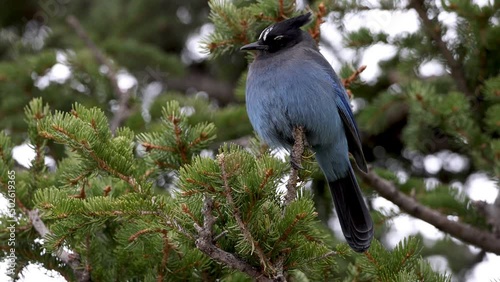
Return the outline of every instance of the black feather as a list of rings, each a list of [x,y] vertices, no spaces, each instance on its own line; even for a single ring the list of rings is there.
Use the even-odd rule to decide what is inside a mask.
[[[311,21],[311,12],[305,14],[276,23],[268,27],[262,31],[259,37],[258,44],[262,46],[266,46],[265,50],[269,53],[273,53],[293,46],[302,40],[303,33],[300,28],[306,24]]]
[[[348,244],[357,252],[364,252],[369,248],[373,237],[373,223],[370,215],[353,172],[351,167],[346,177],[328,183],[331,191],[334,203],[343,233]]]
[[[353,156],[356,162],[358,168],[365,173],[369,172],[367,166],[364,156],[360,139],[355,123],[349,121],[349,119],[344,111],[339,111],[339,115],[341,116],[343,122],[347,140],[348,144],[349,151]]]

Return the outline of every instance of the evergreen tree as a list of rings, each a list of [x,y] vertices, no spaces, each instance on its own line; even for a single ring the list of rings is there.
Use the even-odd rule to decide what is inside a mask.
[[[377,240],[365,254],[354,254],[325,224],[331,217],[332,205],[323,179],[307,149],[302,159],[304,170],[297,171],[254,138],[243,106],[246,57],[234,51],[255,39],[265,26],[301,13],[293,0],[225,1],[129,1],[34,1],[5,1],[0,8],[0,116],[0,188],[5,198],[15,203],[0,220],[2,259],[10,260],[10,225],[15,224],[15,263],[8,274],[16,279],[26,265],[35,262],[58,272],[70,281],[152,280],[299,281],[449,281],[451,277],[434,272],[423,257],[438,254],[446,257],[454,277],[462,280],[466,271],[482,260],[486,252],[500,254],[500,199],[494,204],[472,201],[465,193],[454,188],[453,182],[465,182],[468,176],[480,170],[497,180],[500,174],[500,98],[498,1],[481,7],[463,0],[434,1],[412,0],[403,4],[398,1],[382,1],[375,7],[356,1],[308,2],[315,18],[307,28],[317,41],[324,43],[318,27],[328,17],[345,36],[344,46],[359,53],[378,42],[395,46],[396,55],[380,63],[381,73],[372,85],[357,81],[359,61],[346,63],[339,72],[354,97],[367,105],[356,116],[363,133],[363,148],[374,168],[367,174],[358,174],[371,203],[378,194],[397,205],[401,211],[428,222],[459,241],[446,237],[430,247],[421,244],[420,236],[407,238],[391,251]],[[413,10],[419,17],[421,30],[396,37],[364,28],[349,33],[341,23],[348,14],[375,11]],[[459,171],[444,168],[434,175],[422,169],[421,157],[439,152],[456,153],[468,159],[469,167]],[[184,42],[206,22],[207,14],[216,30],[203,42],[211,60],[189,61]],[[11,150],[22,142],[30,143],[36,155],[28,169],[15,164]],[[383,243],[392,218],[399,213],[372,209],[378,239]],[[431,78],[422,76],[415,67],[432,60],[439,61],[449,71]],[[456,37],[451,41],[443,40],[448,28],[437,19],[444,12],[457,16]],[[69,67],[70,76],[60,81],[50,77],[55,67]],[[137,81],[132,89],[119,86],[119,76],[130,73]],[[435,176],[441,184],[429,190],[425,179]],[[463,242],[483,250],[474,256]],[[158,96],[152,91],[160,85],[168,90]],[[57,161],[55,167],[44,164],[47,156]],[[396,172],[406,172],[408,179],[398,178]],[[455,250],[463,253],[458,259]]]

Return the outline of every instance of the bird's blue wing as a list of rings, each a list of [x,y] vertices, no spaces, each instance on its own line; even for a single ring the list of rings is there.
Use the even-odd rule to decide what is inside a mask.
[[[305,55],[320,64],[329,75],[334,91],[336,105],[344,127],[345,133],[348,143],[348,149],[356,161],[358,168],[367,173],[367,166],[362,149],[358,127],[357,126],[352,112],[347,93],[342,83],[331,66],[321,53],[317,50],[312,50]]]
[[[356,161],[357,165],[362,171],[367,172],[367,167],[363,152],[358,129],[352,113],[347,94],[341,83],[337,77],[335,85],[336,97],[335,99],[339,113],[343,122],[344,127],[348,143],[349,151],[353,156]]]

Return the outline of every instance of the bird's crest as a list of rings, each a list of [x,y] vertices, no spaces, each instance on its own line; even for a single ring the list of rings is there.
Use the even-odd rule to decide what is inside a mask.
[[[292,18],[279,22],[269,26],[262,31],[259,37],[259,41],[266,42],[271,34],[273,40],[280,39],[275,37],[282,36],[298,30],[303,26],[308,23],[311,19],[311,14],[309,11],[308,13]]]

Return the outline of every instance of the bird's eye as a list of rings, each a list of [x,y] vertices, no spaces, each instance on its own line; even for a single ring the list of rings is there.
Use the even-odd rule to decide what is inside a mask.
[[[275,41],[283,39],[285,37],[283,35],[279,35],[275,37],[274,40],[277,40]]]

